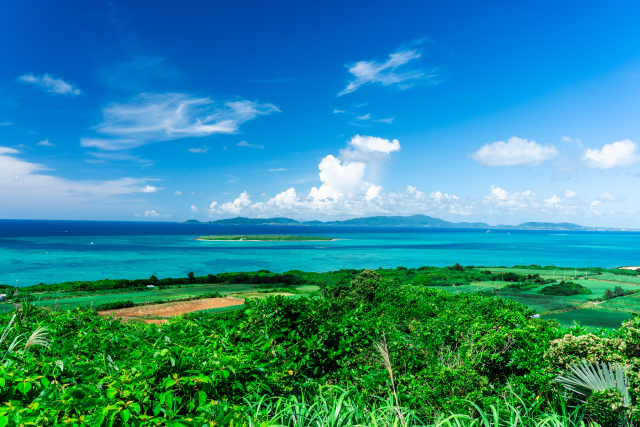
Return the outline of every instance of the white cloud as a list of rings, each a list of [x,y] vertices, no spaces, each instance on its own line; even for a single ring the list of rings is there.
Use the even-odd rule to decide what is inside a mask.
[[[237,183],[237,182],[240,178],[237,177],[233,175],[228,174],[227,176],[231,178],[233,178],[225,183]]]
[[[134,214],[134,217],[150,217],[154,218],[161,217],[159,216],[161,215],[154,210],[150,210],[152,211],[147,211],[143,214],[137,214],[139,213]],[[167,216],[170,217],[170,216],[171,215]]]
[[[44,140],[39,142],[35,145],[41,146],[52,147],[56,147],[56,145],[52,143],[50,143],[48,139],[46,139]]]
[[[189,148],[188,151],[194,153],[204,153],[206,154],[208,152],[209,148],[205,146],[201,147],[203,148]]]
[[[191,137],[199,137],[217,134],[237,134],[240,125],[261,115],[267,115],[281,110],[271,104],[261,104],[249,101],[236,101],[220,104],[208,98],[200,98],[183,94],[169,93],[167,94],[142,94],[132,99],[126,104],[111,104],[103,109],[103,122],[93,128],[99,133],[107,136],[107,138],[81,138],[81,145],[87,147],[96,147],[107,150],[118,150],[131,148],[155,142]]]
[[[255,148],[264,149],[264,145],[256,145],[249,143],[245,141],[241,141],[241,142],[237,144],[237,146],[244,147]]]
[[[377,137],[355,135],[348,143],[349,147],[345,149],[340,149],[340,159],[347,161],[372,162],[377,162],[389,159],[389,154],[400,150],[400,144],[398,140],[390,140]]]
[[[513,136],[506,143],[503,141],[498,141],[490,144],[486,144],[469,157],[486,166],[536,166],[557,156],[559,151],[552,145],[543,145],[537,144],[534,140],[530,141]]]
[[[337,95],[340,96],[353,92],[363,85],[371,83],[378,83],[383,86],[395,85],[401,90],[412,86],[413,83],[419,80],[429,80],[436,84],[437,76],[432,69],[429,73],[419,69],[407,69],[406,64],[413,60],[420,58],[420,53],[415,50],[404,50],[390,54],[388,60],[384,62],[368,61],[361,61],[347,65],[348,71],[356,78],[349,82],[346,88]],[[403,67],[406,71],[402,72],[398,72],[399,67]]]
[[[565,193],[565,197],[568,199],[572,199],[576,197],[577,197],[577,193],[571,190],[566,190]]]
[[[600,196],[600,200],[605,201],[614,202],[619,200],[620,199],[616,196],[608,192],[602,192],[604,193],[600,193],[599,198]]]
[[[211,214],[212,213],[233,214],[237,214],[241,213],[243,209],[251,205],[250,195],[245,191],[236,199],[232,202],[225,203],[219,206],[216,201],[212,202],[209,209]]]
[[[264,193],[261,193],[261,196],[264,197],[268,197],[268,194]]]
[[[198,212],[198,208],[195,206],[191,206],[190,210],[193,214],[194,213]]]
[[[139,192],[144,193],[154,193],[158,191],[158,188],[154,186],[146,185],[145,187],[140,189]]]
[[[558,207],[562,205],[562,200],[556,195],[555,195],[550,198],[545,200],[544,199],[544,204],[549,207]]]
[[[334,114],[345,113],[345,110],[334,109],[333,112]]]
[[[10,126],[14,123],[7,121],[3,122],[0,122],[0,126]]]
[[[123,198],[123,196],[138,194],[140,186],[144,184],[144,179],[128,178],[123,178],[111,180],[72,180],[53,175],[45,172],[52,170],[44,165],[25,161],[18,158],[19,150],[7,147],[0,147],[0,193],[0,200],[11,200],[10,204],[4,203],[0,205],[0,212],[21,212],[20,209],[38,212],[46,205],[48,212],[59,211],[67,212],[71,209],[79,209],[84,206],[94,208],[100,203],[106,203],[110,205],[117,203],[125,203],[134,199]]]
[[[375,122],[381,123],[392,124],[395,118],[396,117],[392,117],[388,118],[378,119],[372,120]]]
[[[626,166],[634,163],[640,161],[640,157],[636,152],[637,145],[633,142],[629,140],[623,140],[604,145],[601,150],[593,149],[587,149],[584,154],[583,159],[586,163],[588,167],[593,168],[608,169],[617,166]]]
[[[360,116],[357,117],[358,120],[369,120],[371,117],[370,113],[367,113],[367,114]]]
[[[177,191],[173,194],[177,195],[181,195],[184,194],[180,191]]]
[[[289,170],[285,168],[277,168],[275,169],[270,169],[267,171],[272,172],[277,172]]]
[[[80,95],[81,91],[70,84],[61,79],[57,79],[48,74],[37,76],[31,73],[18,77],[20,82],[34,84],[45,89],[48,92],[59,94]]]
[[[357,162],[353,162],[346,164],[341,164],[341,161],[336,158],[331,154],[322,159],[318,166],[320,170],[319,176],[323,185],[319,188],[313,187],[310,193],[310,197],[321,200],[328,199],[338,199],[345,195],[353,195],[356,191],[365,190],[365,184],[363,180],[366,167],[365,163]]]
[[[536,195],[531,191],[518,192],[511,194],[499,187],[492,185],[491,188],[491,193],[482,199],[482,203],[496,209],[511,211],[518,210],[534,209],[539,207],[540,203]]]
[[[88,154],[102,160],[85,160],[90,163],[105,163],[106,160],[113,161],[128,161],[147,164],[146,166],[152,165],[151,160],[143,159],[138,156],[119,153],[103,152],[88,152]]]

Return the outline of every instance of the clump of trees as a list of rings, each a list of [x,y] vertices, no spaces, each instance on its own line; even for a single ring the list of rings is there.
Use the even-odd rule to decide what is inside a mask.
[[[585,295],[592,294],[592,291],[584,286],[577,283],[561,281],[560,283],[544,287],[538,293],[543,295],[564,296],[578,295],[580,294]]]

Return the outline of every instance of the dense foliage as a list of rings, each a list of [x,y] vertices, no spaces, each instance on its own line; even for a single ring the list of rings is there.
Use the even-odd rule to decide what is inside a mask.
[[[538,293],[544,295],[567,296],[573,295],[584,294],[582,295],[592,294],[591,290],[577,283],[561,281],[560,283],[555,284],[547,286],[541,289]]]
[[[180,419],[181,425],[198,425],[214,416],[215,401],[241,405],[246,398],[256,395],[284,396],[293,393],[320,393],[322,386],[332,384],[355,389],[363,402],[372,403],[389,392],[389,375],[379,364],[374,342],[385,339],[400,401],[425,417],[448,411],[469,412],[468,399],[484,406],[497,402],[506,391],[515,390],[528,395],[551,395],[553,376],[544,355],[547,343],[561,335],[553,322],[531,318],[533,311],[510,300],[473,294],[456,295],[412,285],[365,271],[349,283],[323,287],[321,298],[287,299],[279,296],[247,303],[244,309],[206,316],[193,314],[160,327],[125,323],[87,311],[46,312],[26,305],[7,339],[45,326],[51,335],[51,347],[34,347],[21,354],[7,352],[7,343],[2,343],[2,352],[7,354],[7,362],[0,367],[0,400],[13,403],[0,412],[41,425],[70,422],[79,425],[97,425],[112,419],[116,425],[163,425]]]

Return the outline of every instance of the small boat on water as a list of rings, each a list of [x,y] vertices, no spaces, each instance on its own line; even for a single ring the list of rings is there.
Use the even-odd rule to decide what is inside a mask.
[[[488,229],[486,233],[491,233],[490,229],[489,231]]]

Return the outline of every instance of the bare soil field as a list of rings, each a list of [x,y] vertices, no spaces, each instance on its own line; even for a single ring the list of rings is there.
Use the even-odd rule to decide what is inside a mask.
[[[238,305],[242,305],[243,301],[227,298],[210,298],[208,299],[151,305],[147,306],[140,306],[122,309],[104,311],[100,311],[98,315],[105,316],[112,315],[116,317],[130,318],[134,317],[157,316],[169,317],[206,309],[224,307]]]

